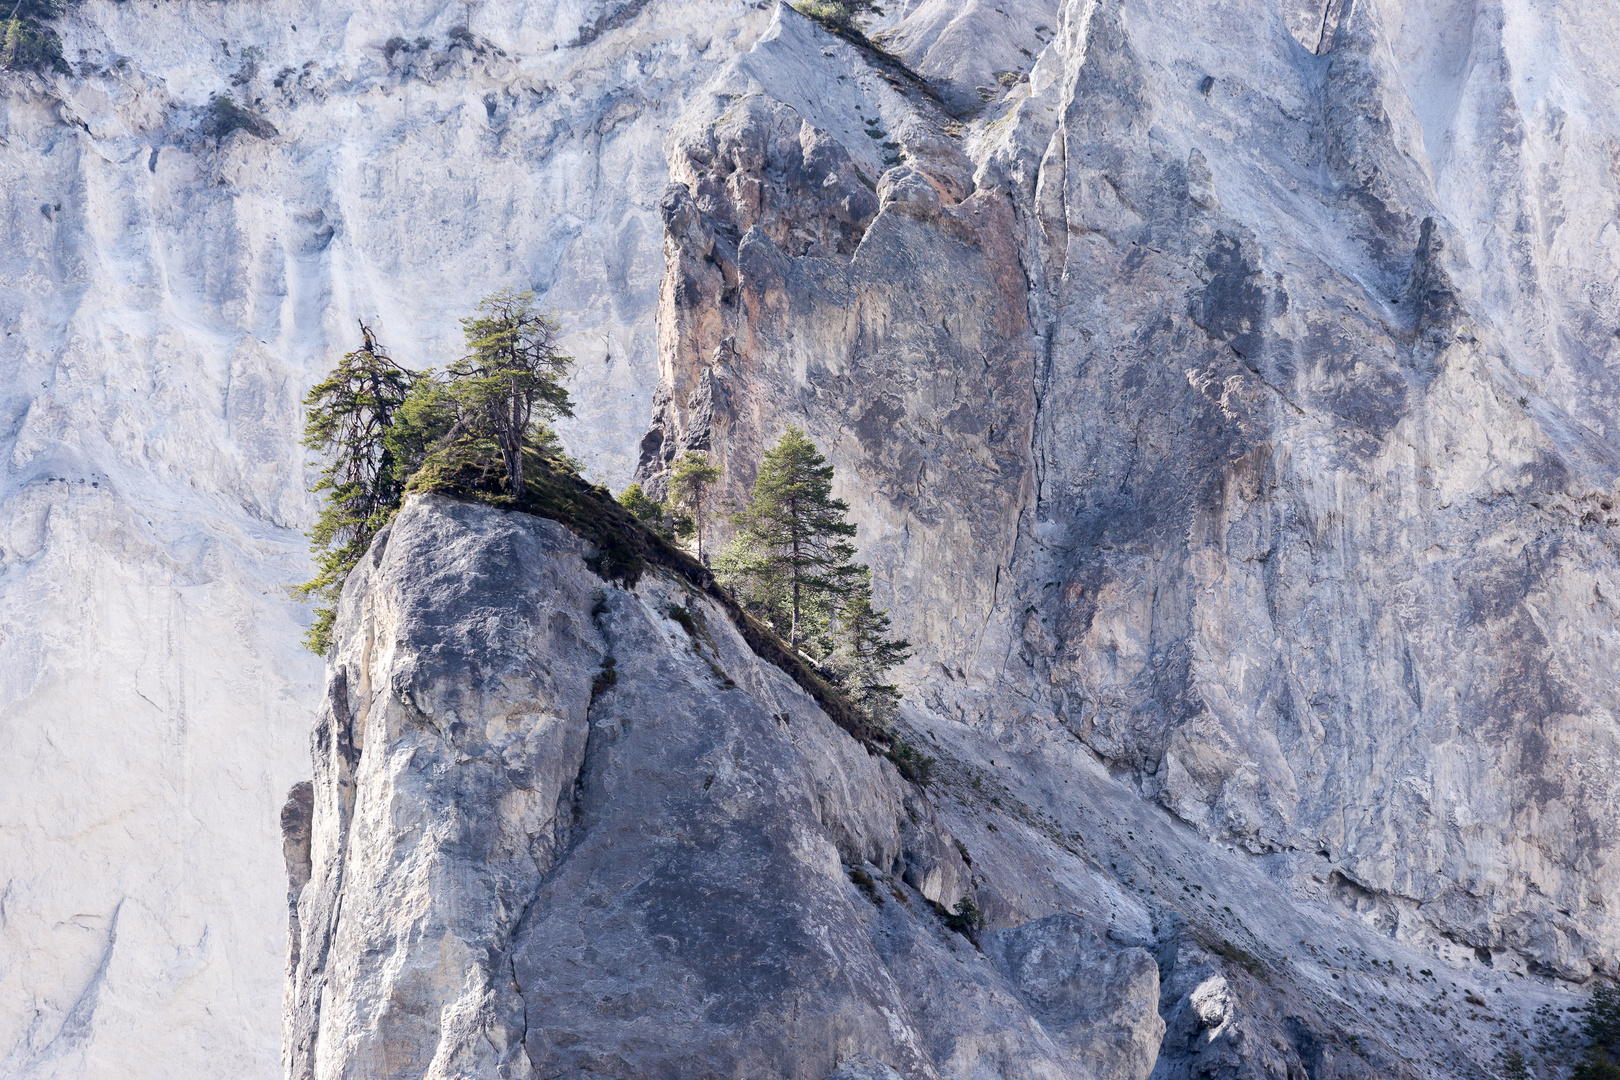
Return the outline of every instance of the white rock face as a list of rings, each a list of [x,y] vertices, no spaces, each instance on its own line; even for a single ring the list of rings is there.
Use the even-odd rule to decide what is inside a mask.
[[[688,445],[736,455],[731,483],[786,421],[805,423],[835,461],[883,598],[914,644],[908,720],[941,748],[944,821],[968,846],[994,933],[1078,912],[1155,951],[1167,1037],[1156,1075],[1437,1075],[1494,1047],[1476,1013],[1433,1019],[1469,986],[1528,1031],[1531,1009],[1571,1001],[1561,981],[1617,969],[1615,553],[1620,234],[1614,222],[1620,11],[1570,0],[898,1],[872,29],[936,87],[940,102],[806,21],[745,2],[352,5],[86,2],[62,26],[73,77],[0,77],[0,404],[0,730],[12,752],[0,769],[0,1077],[273,1074],[285,906],[275,828],[286,788],[309,771],[302,740],[321,677],[283,587],[306,576],[298,398],[365,317],[407,364],[452,356],[456,319],[491,287],[531,284],[560,311],[579,361],[568,447],[614,486]],[[209,102],[227,91],[273,128],[218,137]],[[1037,966],[1025,992],[1089,1016],[1093,1008]],[[876,1050],[840,1060],[846,1076],[913,1068]],[[949,1072],[994,1041],[977,1031]]]
[[[278,1068],[286,896],[276,819],[291,783],[309,775],[306,728],[322,665],[298,646],[306,614],[283,590],[310,575],[302,531],[312,518],[298,436],[301,394],[368,320],[403,363],[440,366],[455,353],[457,322],[488,290],[532,286],[569,326],[579,413],[568,440],[600,477],[622,484],[650,412],[655,372],[653,311],[662,264],[656,203],[668,178],[660,143],[685,94],[757,34],[768,15],[746,2],[342,5],[88,2],[61,24],[73,78],[0,75],[0,744],[0,1077],[275,1076]],[[279,134],[206,135],[210,102],[230,92]],[[389,56],[383,46],[396,35],[414,44]]]

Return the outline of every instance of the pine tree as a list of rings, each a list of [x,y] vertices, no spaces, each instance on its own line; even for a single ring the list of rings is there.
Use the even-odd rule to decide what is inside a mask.
[[[459,417],[458,404],[448,391],[446,384],[431,368],[418,375],[405,399],[395,413],[393,423],[383,442],[389,452],[396,479],[403,491],[433,453],[443,449]]]
[[[836,682],[844,688],[854,703],[871,722],[886,729],[896,717],[901,694],[898,687],[885,681],[888,671],[906,660],[910,654],[909,642],[889,637],[891,621],[887,613],[873,608],[871,600],[870,575],[863,573],[864,580],[839,611],[833,633],[834,647],[827,664]]]
[[[573,415],[567,393],[561,383],[574,359],[561,354],[558,340],[559,322],[535,308],[533,292],[507,290],[488,295],[479,303],[479,314],[461,320],[469,353],[449,367],[446,390],[460,406],[461,416],[444,440],[453,442],[464,430],[486,435],[496,442],[504,466],[508,493],[515,496],[523,493],[523,452],[538,419]]]
[[[15,0],[8,4],[0,4],[0,10],[9,5],[11,15],[0,19],[0,70],[54,70],[65,74],[69,71],[63,59],[62,45],[60,35],[47,23],[62,16],[69,5],[69,0]]]
[[[766,453],[747,505],[732,516],[738,532],[717,566],[720,577],[797,649],[827,632],[835,609],[858,587],[862,570],[853,564],[854,549],[847,538],[856,534],[856,527],[845,520],[848,504],[831,496],[832,469],[802,429],[791,425],[773,448]]]
[[[670,499],[678,512],[690,516],[691,532],[695,533],[698,561],[707,563],[704,557],[704,533],[713,486],[722,476],[720,468],[710,464],[706,454],[690,450],[675,464],[670,481]]]
[[[738,532],[717,561],[716,575],[797,649],[810,655],[874,725],[887,728],[896,715],[900,691],[884,679],[888,671],[908,658],[909,642],[890,638],[890,617],[872,606],[870,570],[853,561],[855,526],[846,520],[848,504],[831,496],[833,471],[803,430],[791,426],[764,458],[747,506],[733,516]]]
[[[556,321],[534,311],[532,294],[506,291],[484,298],[479,315],[462,320],[471,352],[439,376],[430,371],[421,374],[397,414],[388,442],[400,481],[412,489],[497,496],[497,501],[521,500],[525,493],[525,461],[543,463],[550,469],[577,470],[541,418],[572,414],[567,393],[560,381],[572,359],[556,354]]]
[[[374,537],[392,518],[401,501],[404,484],[387,437],[416,377],[391,359],[378,344],[372,330],[362,323],[362,347],[343,356],[334,371],[307,394],[303,446],[324,455],[326,462],[311,490],[325,495],[323,508],[310,535],[317,561],[318,575],[293,591],[301,599],[316,598],[320,603],[304,642],[317,655],[327,651],[339,593],[351,569],[364,554]]]
[[[1601,981],[1594,985],[1587,1007],[1584,1025],[1584,1033],[1590,1043],[1608,1050],[1620,1044],[1620,987],[1611,982]]]

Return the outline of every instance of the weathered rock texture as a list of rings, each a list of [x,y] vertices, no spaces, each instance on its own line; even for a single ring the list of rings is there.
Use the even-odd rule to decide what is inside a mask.
[[[972,72],[954,61],[937,5],[901,5],[881,36],[945,89],[936,101],[865,53],[791,13],[720,74],[671,139],[662,338],[665,385],[640,469],[654,487],[667,460],[691,447],[725,460],[733,497],[746,490],[759,451],[789,423],[805,424],[838,468],[884,599],[917,652],[908,681],[920,727],[979,747],[1062,731],[1199,836],[1255,858],[1307,904],[1336,909],[1404,947],[1479,969],[1576,981],[1619,970],[1614,596],[1617,477],[1612,354],[1620,315],[1609,286],[1614,118],[1592,80],[1614,65],[1578,44],[1615,33],[1615,15],[1571,8],[1533,17],[1564,45],[1529,47],[1516,4],[1193,4],[1070,0],[1052,17],[960,4],[950,26],[988,44],[1022,31],[1030,62],[986,90],[981,121],[960,122]],[[1340,1040],[1286,1015],[1288,996],[1236,994],[1172,976],[1182,954],[1162,952],[1172,1030],[1162,1074],[1323,1068]],[[1389,1026],[1364,1060],[1389,1071],[1429,1056]],[[1031,767],[1040,807],[1071,827],[1084,800],[1050,795],[1062,778]],[[1489,1062],[1502,1044],[1447,1049],[1429,1061],[1461,1072]],[[1317,941],[1258,936],[1302,962]],[[1209,910],[1179,911],[1194,934],[1212,934]]]
[[[852,1077],[1138,1071],[1157,1028],[1136,1006],[1151,952],[1166,1026],[1155,1076],[1486,1076],[1594,971],[1617,973],[1615,522],[1618,9],[1570,0],[898,0],[871,29],[904,68],[781,8],[736,0],[374,5],[84,2],[62,24],[72,76],[0,76],[0,325],[0,731],[0,1077],[274,1074],[284,909],[275,821],[298,888],[289,1050],[295,1067],[439,1075],[634,1073],[660,1053],[734,1076],[770,1067]],[[612,728],[650,764],[598,753],[564,683],[657,622],[656,582],[567,628],[535,627],[512,596],[418,714],[483,716],[477,731],[430,733],[391,688],[345,685],[333,701],[375,703],[402,755],[345,765],[410,795],[333,834],[344,786],[337,772],[287,801],[318,676],[282,587],[306,575],[298,397],[366,316],[407,363],[442,363],[478,294],[533,284],[571,327],[580,415],[564,436],[601,479],[650,483],[681,449],[709,448],[740,494],[759,452],[789,421],[806,425],[837,466],[880,597],[917,651],[905,678],[909,736],[938,749],[942,778],[923,801],[812,719],[760,729],[771,673],[741,653],[733,681],[647,699],[749,746],[740,759]],[[707,866],[735,867],[761,898],[750,922],[658,924],[616,857],[573,826],[641,797],[656,824],[630,847],[728,906]],[[894,849],[921,888],[946,889],[947,833],[972,855],[967,884],[988,916],[976,950],[895,898],[879,910],[778,842],[798,825],[892,881]],[[777,968],[710,976],[680,958],[744,955],[729,926],[827,930],[776,984]],[[724,759],[759,793],[729,820],[682,808],[696,767],[720,786]],[[919,813],[915,845],[867,813],[865,799]],[[598,702],[672,686],[667,671],[636,668]],[[556,550],[525,565],[574,581],[568,537],[541,529]],[[850,790],[831,811],[797,761],[829,767]],[[615,668],[700,663],[675,642]],[[226,91],[254,117],[234,132],[210,102]],[[782,1005],[759,1016],[734,1003],[738,984]],[[560,811],[558,779],[595,775]]]
[[[496,287],[533,286],[567,323],[579,417],[567,438],[602,477],[623,484],[651,412],[661,231],[657,206],[668,176],[661,145],[687,94],[767,25],[770,13],[745,0],[638,3],[248,3],[83,1],[60,24],[73,76],[0,74],[0,745],[0,1077],[270,1077],[278,1073],[284,897],[276,820],[290,784],[309,773],[304,739],[321,664],[298,645],[307,613],[284,589],[310,576],[300,397],[369,320],[404,364],[441,366],[456,354],[458,318]],[[269,126],[222,133],[211,101],[226,92]]]
[[[1064,913],[1037,918],[1009,904],[981,950],[936,915],[972,892],[971,872],[927,797],[827,718],[787,675],[754,656],[720,607],[671,580],[647,574],[632,591],[606,584],[586,567],[587,547],[561,524],[431,497],[413,498],[344,590],[326,700],[314,729],[314,797],[298,789],[287,814],[294,923],[285,1024],[289,1077],[824,1076],[1147,1077],[1161,1038],[1157,966],[1147,950],[1106,940],[1107,922]]]

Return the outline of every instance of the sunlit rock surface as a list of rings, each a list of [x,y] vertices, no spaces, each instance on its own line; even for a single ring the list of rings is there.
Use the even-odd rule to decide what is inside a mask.
[[[0,801],[0,1076],[275,1075],[287,911],[280,822],[320,697],[320,664],[297,647],[304,614],[282,591],[306,574],[298,398],[366,318],[407,364],[441,364],[455,353],[456,319],[490,288],[529,284],[560,312],[579,362],[567,446],[614,488],[694,447],[724,459],[733,496],[785,423],[803,423],[836,464],[883,602],[914,647],[905,724],[941,758],[928,805],[971,853],[986,962],[1068,1069],[1088,1069],[1088,1029],[1126,1023],[1132,1046],[1158,1036],[1119,1009],[1141,988],[1119,949],[1152,953],[1165,1032],[1154,1075],[1456,1076],[1497,1069],[1498,1050],[1538,1039],[1537,1007],[1575,1003],[1578,981],[1617,969],[1615,788],[1616,254],[1614,143],[1620,13],[1605,5],[1521,0],[1058,0],[894,2],[869,29],[913,74],[770,4],[671,2],[366,7],[88,1],[62,24],[73,76],[2,76],[0,607]],[[516,1039],[506,1005],[430,979],[418,985],[397,1068],[499,1076],[498,1067],[634,1073],[577,1056],[626,1039],[588,1017]],[[959,1051],[858,1041],[803,1060],[838,1077],[994,1074],[984,1029],[962,1027]],[[363,1033],[386,975],[374,974],[319,1022]],[[1049,937],[1096,976],[1084,991],[1023,956]],[[250,129],[223,133],[218,93],[248,108]],[[301,802],[293,800],[286,848],[299,868]],[[701,1037],[670,1019],[658,1045]],[[1086,996],[1120,978],[1114,1006]]]
[[[0,742],[0,1077],[276,1076],[286,918],[278,818],[289,784],[309,774],[306,734],[322,666],[298,644],[307,615],[284,591],[308,576],[300,397],[338,353],[359,343],[355,319],[365,319],[404,364],[441,366],[456,355],[459,318],[496,287],[532,286],[568,325],[578,412],[568,443],[601,477],[623,483],[649,416],[656,375],[653,314],[662,267],[657,202],[668,179],[661,143],[685,96],[763,29],[770,14],[746,3],[381,5],[87,2],[61,24],[73,77],[0,76]],[[225,92],[269,127],[220,135],[212,100]]]
[[[287,1018],[289,1077],[780,1076],[817,1080],[863,1056],[910,1076],[1148,1077],[1159,1045],[1158,968],[1148,950],[1107,940],[1108,922],[1067,914],[1024,919],[980,948],[937,916],[972,890],[972,871],[924,793],[834,724],[786,674],[754,655],[718,604],[654,569],[629,590],[603,581],[587,567],[588,547],[559,523],[431,497],[413,498],[344,590],[327,695],[314,728],[315,780],[307,810],[290,808],[292,832],[312,838],[291,856],[296,922]],[[1031,854],[1015,839],[1006,849],[1015,858]]]

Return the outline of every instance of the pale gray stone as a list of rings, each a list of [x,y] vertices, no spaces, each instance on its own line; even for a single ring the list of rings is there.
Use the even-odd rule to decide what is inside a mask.
[[[373,760],[325,727],[323,782],[288,802],[320,676],[284,587],[307,576],[299,398],[366,316],[407,363],[442,363],[455,353],[456,318],[492,287],[533,284],[564,318],[579,365],[567,445],[614,487],[692,447],[722,459],[733,498],[784,424],[804,423],[835,463],[883,604],[915,647],[903,724],[941,760],[925,798],[851,762],[801,781],[747,772],[844,862],[905,894],[833,935],[852,973],[887,972],[893,997],[852,998],[856,1044],[822,1047],[795,1067],[816,1078],[843,1066],[965,1076],[1080,1069],[1087,1021],[1064,1026],[931,910],[972,894],[993,936],[1070,916],[1118,953],[1157,961],[1163,1076],[1470,1076],[1620,954],[1615,915],[1615,327],[1612,116],[1620,17],[1610,5],[1544,0],[1028,0],[896,0],[870,30],[930,85],[783,9],[741,1],[152,5],[85,0],[61,24],[73,75],[0,75],[0,158],[6,177],[0,268],[0,721],[8,740],[0,809],[0,1077],[273,1074],[288,883],[295,895],[287,1022],[293,1058],[316,1019],[356,1033],[355,1067],[520,1076],[537,1026],[486,953],[576,834],[554,800],[594,753],[574,718],[521,710],[555,690],[498,674],[502,658],[574,679],[604,647],[594,621],[537,628],[509,589],[465,669],[499,689],[482,732],[398,728],[428,775]],[[356,880],[387,888],[344,923],[323,816],[352,812],[346,785],[401,801],[357,825]],[[614,1041],[562,978],[532,983],[568,1006],[576,1060]],[[487,714],[425,656],[415,671],[434,716]],[[713,1064],[715,1041],[645,1018],[646,1041]],[[916,1010],[914,1054],[868,1023],[875,1000]],[[262,123],[224,135],[208,104],[221,91],[249,102]],[[1036,969],[1036,984],[1079,996],[1116,983]],[[325,1012],[310,980],[335,941],[353,969],[318,968],[336,995]],[[330,716],[383,691],[334,682]],[[677,1010],[707,991],[695,975],[672,982]],[[1138,1055],[1153,1025],[1140,1014],[1119,1045]],[[775,1061],[773,1017],[749,1052]],[[840,908],[820,891],[802,927]],[[653,820],[682,822],[667,790]]]
[[[1003,932],[1003,965],[946,925],[943,909],[971,889],[965,863],[927,796],[831,722],[785,673],[755,657],[719,605],[655,571],[630,590],[606,584],[587,568],[585,544],[553,522],[432,497],[413,497],[344,589],[326,706],[317,720],[309,866],[293,858],[297,916],[286,1030],[288,1077],[778,1076],[1007,1075],[1146,1078],[1160,1030],[1157,971],[1147,953],[1047,921]],[[305,819],[289,810],[289,852],[304,835]]]

